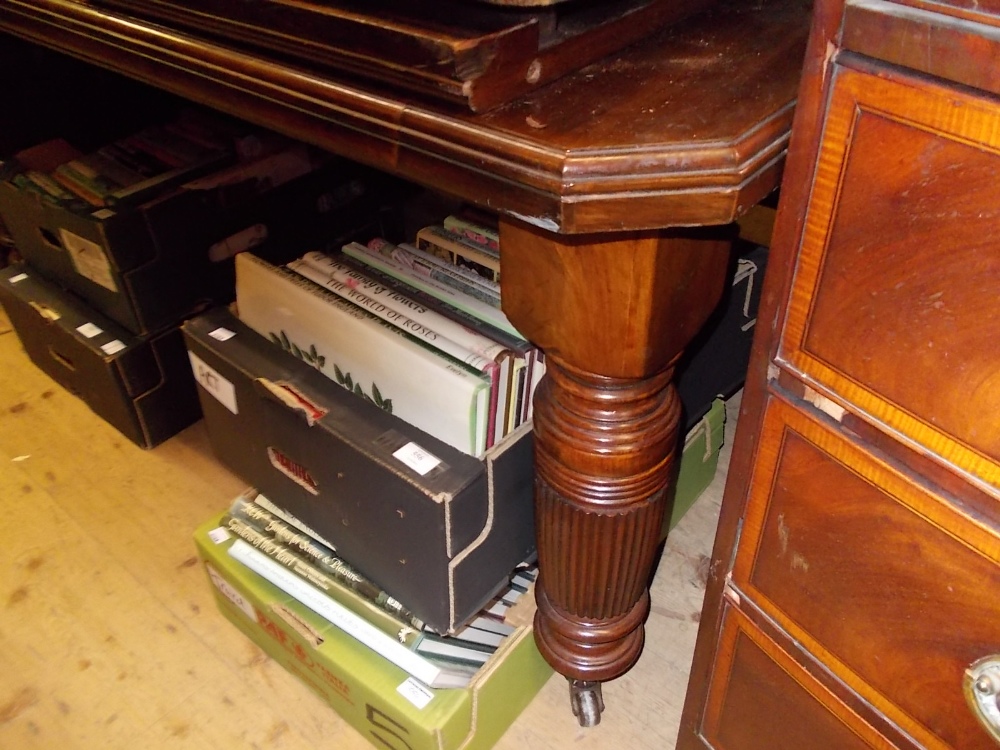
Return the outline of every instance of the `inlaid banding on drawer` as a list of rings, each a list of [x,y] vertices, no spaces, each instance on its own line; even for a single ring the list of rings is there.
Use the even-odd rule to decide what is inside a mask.
[[[1000,202],[996,187],[1000,164],[1000,104],[994,99],[934,85],[903,76],[885,78],[841,67],[837,71],[806,223],[779,357],[842,399],[844,405],[990,485],[994,492],[1000,487],[1000,306]]]
[[[925,747],[985,750],[995,747],[967,708],[961,690],[963,670],[979,657],[1000,650],[1000,539],[945,500],[913,482],[898,469],[869,455],[838,432],[775,397],[767,405],[752,493],[733,572],[733,583],[854,690]]]
[[[887,749],[892,746],[877,734],[875,730],[812,677],[772,640],[755,627],[743,613],[726,605],[719,645],[719,662],[714,671],[701,731],[712,747],[721,750],[789,750],[818,749],[817,738],[825,738],[822,747],[839,750]]]

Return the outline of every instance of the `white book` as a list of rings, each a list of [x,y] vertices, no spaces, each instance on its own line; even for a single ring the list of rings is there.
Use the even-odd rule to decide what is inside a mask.
[[[302,260],[327,275],[331,279],[341,282],[382,303],[391,309],[409,317],[475,353],[494,360],[511,355],[512,351],[500,343],[444,315],[421,304],[399,291],[391,289],[336,258],[318,251],[311,251],[302,256]]]
[[[288,268],[361,307],[371,313],[474,369],[481,371],[496,364],[494,359],[484,357],[438,333],[433,329],[411,318],[402,311],[397,310],[366,294],[355,286],[321,270],[303,258],[285,264]]]
[[[430,253],[416,245],[408,243],[404,243],[397,246],[398,249],[410,254],[413,260],[442,271],[459,279],[465,283],[477,286],[499,301],[501,294],[500,285],[496,282],[483,277],[473,271],[449,262]]]
[[[328,596],[320,590],[242,540],[237,538],[227,551],[229,555],[340,629],[429,687],[434,688],[459,688],[467,686],[471,679],[468,670],[454,670],[432,662],[411,650]]]
[[[274,341],[351,391],[463,452],[478,457],[486,450],[489,422],[491,379],[420,343],[406,333],[289,269],[275,266],[249,253],[236,255],[236,295],[240,319],[251,328]]]
[[[505,316],[501,310],[439,282],[416,273],[405,266],[358,243],[350,243],[341,248],[345,254],[363,263],[449,304],[474,317],[522,339],[525,338]]]
[[[313,251],[290,263],[286,267],[362,307],[375,315],[488,376],[491,383],[490,424],[491,428],[488,447],[499,441],[515,427],[510,399],[518,360],[523,365],[523,357],[515,358],[512,351],[478,333],[471,331],[443,315],[420,305],[364,276],[354,269],[322,253]]]

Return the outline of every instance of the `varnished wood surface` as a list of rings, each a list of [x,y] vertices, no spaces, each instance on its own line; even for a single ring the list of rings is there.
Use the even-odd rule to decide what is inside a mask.
[[[431,4],[392,0],[378,2],[279,0],[262,3],[255,0],[100,0],[96,4],[199,33],[211,32],[219,37],[356,76],[377,85],[393,85],[400,89],[481,112],[515,99],[589,63],[624,48],[665,25],[689,16],[715,0],[616,0],[582,4],[576,1],[552,10],[550,2],[506,2],[498,4],[524,7],[499,9],[487,3],[440,0]]]
[[[965,337],[992,319],[978,300],[979,284],[995,277],[996,246],[981,244],[994,217],[995,178],[983,164],[996,158],[995,30],[989,28],[997,4],[904,2],[822,0],[817,4],[762,301],[758,328],[720,526],[678,747],[692,749],[740,747],[753,738],[743,713],[717,710],[726,687],[718,672],[732,661],[729,613],[738,611],[747,634],[758,644],[766,637],[835,698],[807,700],[810,713],[825,705],[875,748],[984,748],[994,746],[960,696],[962,673],[970,662],[999,650],[996,600],[979,594],[995,585],[1000,557],[994,420],[982,424],[977,390],[996,372],[997,351]],[[757,741],[775,747],[804,710],[786,707],[802,699],[801,689],[774,684],[789,699],[773,705],[771,727],[758,728]],[[808,747],[847,747],[839,728],[815,725]],[[876,733],[859,732],[856,718]]]
[[[303,139],[552,231],[572,233],[728,223],[769,192],[778,183],[788,136],[808,20],[808,4],[800,0],[771,0],[753,5],[733,2],[659,33],[626,51],[561,79],[517,102],[482,115],[465,114],[354,86],[301,66],[269,59],[68,0],[13,0],[0,5],[0,28]]]
[[[309,689],[262,654],[216,610],[209,583],[196,561],[190,533],[208,516],[223,509],[244,485],[213,459],[201,422],[149,453],[134,447],[28,362],[0,312],[0,490],[4,543],[0,556],[0,747],[20,750],[145,748],[216,750],[232,748],[371,750],[370,742],[342,722]],[[669,750],[673,745],[685,687],[738,401],[731,401],[726,442],[717,479],[672,532],[654,580],[645,651],[632,672],[604,686],[605,697],[612,706],[597,728],[583,730],[566,708],[566,680],[555,675],[497,745],[498,750],[590,749]]]

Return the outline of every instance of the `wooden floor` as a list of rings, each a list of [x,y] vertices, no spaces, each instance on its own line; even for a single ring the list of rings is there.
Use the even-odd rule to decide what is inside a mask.
[[[305,687],[271,661],[218,614],[191,542],[191,531],[209,515],[225,508],[244,485],[214,460],[201,422],[149,453],[135,447],[30,364],[5,318],[0,317],[0,647],[0,747],[8,750],[97,748],[225,750],[239,748],[368,750],[372,746]],[[725,447],[718,477],[670,536],[656,576],[645,652],[631,673],[603,687],[608,709],[599,727],[581,730],[568,709],[566,681],[555,675],[498,744],[501,749],[600,748],[668,750],[674,746],[737,409],[737,399],[729,403]]]

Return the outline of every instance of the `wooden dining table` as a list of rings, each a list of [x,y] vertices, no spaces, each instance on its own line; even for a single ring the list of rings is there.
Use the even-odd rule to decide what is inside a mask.
[[[736,220],[780,184],[811,10],[804,0],[719,1],[706,10],[648,33],[642,40],[490,111],[476,112],[223,38],[72,0],[8,0],[0,5],[0,30],[114,71],[490,210],[499,216],[503,311],[519,330],[546,353],[547,372],[535,395],[537,545],[540,569],[535,636],[542,655],[569,680],[571,705],[583,726],[598,723],[603,706],[600,684],[627,672],[643,651],[643,621],[649,610],[648,579],[654,564],[678,445],[681,407],[674,384],[674,364],[717,305],[725,284]]]

